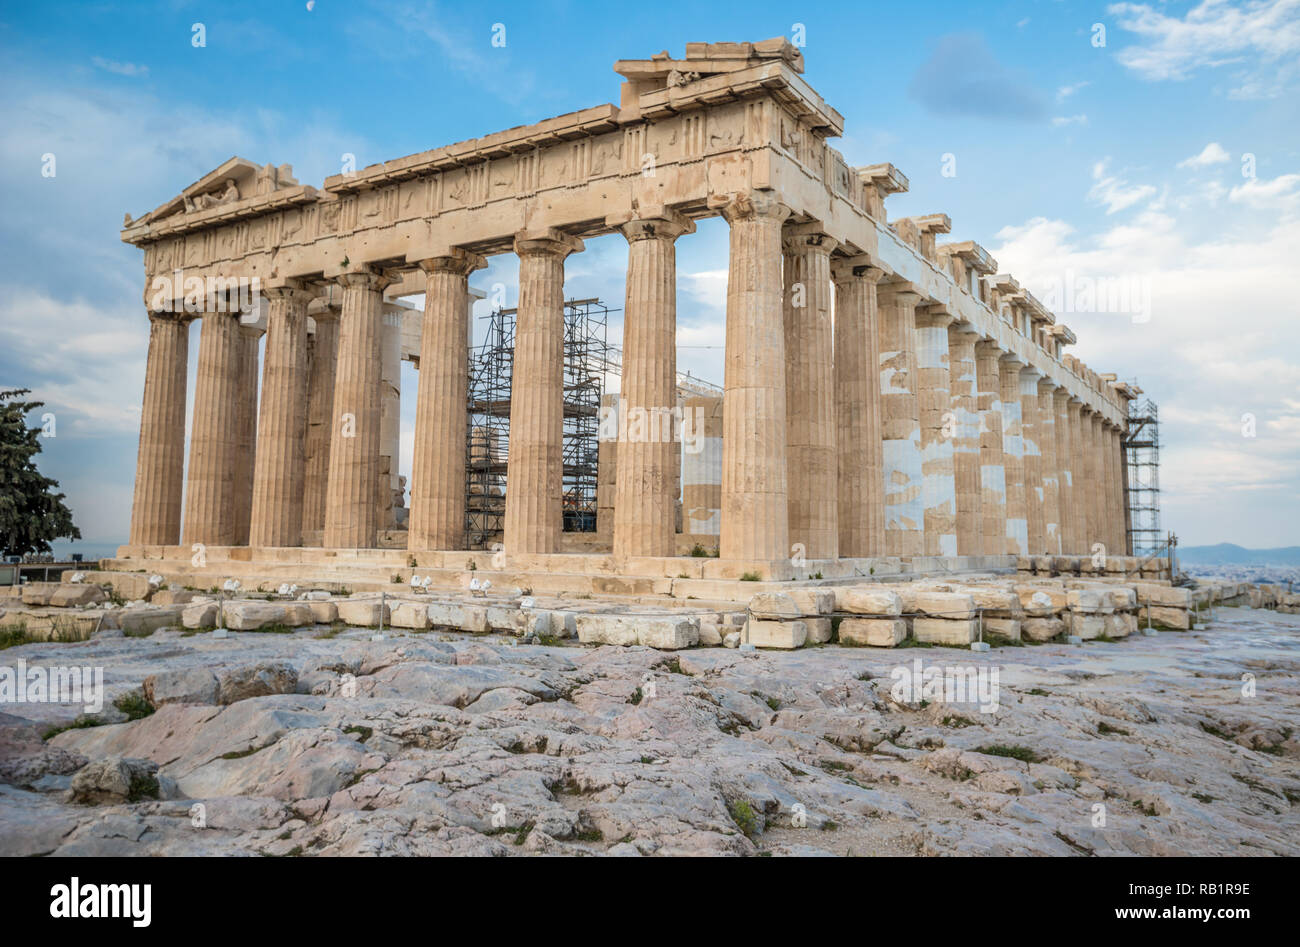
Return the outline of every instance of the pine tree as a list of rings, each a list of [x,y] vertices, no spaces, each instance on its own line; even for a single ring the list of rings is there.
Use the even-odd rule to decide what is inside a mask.
[[[34,552],[45,553],[50,551],[49,541],[58,538],[81,539],[80,530],[74,525],[71,511],[64,504],[64,494],[56,492],[58,482],[40,474],[33,459],[41,450],[39,439],[41,427],[27,427],[26,414],[43,406],[43,402],[16,400],[29,393],[28,389],[0,390],[0,547],[6,555],[24,555]]]

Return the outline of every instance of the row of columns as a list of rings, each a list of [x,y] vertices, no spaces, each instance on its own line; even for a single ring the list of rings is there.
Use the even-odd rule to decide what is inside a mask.
[[[904,282],[887,281],[867,257],[834,256],[838,243],[811,224],[788,225],[789,209],[764,191],[734,197],[721,210],[731,229],[721,430],[720,553],[734,560],[890,556],[1071,553],[1125,548],[1120,431]],[[314,338],[306,331],[311,291],[293,280],[269,288],[260,408],[255,410],[257,338],[241,328],[237,315],[209,313],[202,320],[184,521],[181,508],[188,325],[186,316],[153,313],[131,536],[134,545],[173,545],[180,539],[217,545],[294,546],[319,528],[326,548],[364,548],[376,545],[379,519],[383,274],[367,268],[341,276],[342,312],[317,317]],[[584,247],[576,237],[551,230],[518,234],[519,281],[505,515],[506,553],[541,554],[558,552],[561,524],[565,259]],[[464,543],[468,278],[487,260],[462,248],[419,262],[426,277],[408,543],[412,550],[459,549]],[[628,239],[622,412],[671,412],[676,403],[675,240],[694,225],[671,210],[661,209],[610,221]],[[660,437],[623,439],[620,433],[612,546],[617,557],[674,555],[678,446]]]

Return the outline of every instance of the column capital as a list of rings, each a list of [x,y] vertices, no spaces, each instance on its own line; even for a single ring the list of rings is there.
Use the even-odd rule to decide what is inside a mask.
[[[1034,366],[1026,364],[1022,364],[1020,371],[1023,381],[1025,377],[1041,379],[1044,376]]]
[[[646,239],[675,240],[681,235],[695,232],[696,227],[694,221],[679,212],[663,206],[641,207],[607,215],[606,224],[622,233],[629,243]]]
[[[861,280],[869,282],[874,285],[879,283],[884,274],[884,270],[874,264],[868,255],[863,254],[850,257],[832,257],[830,262],[832,281],[836,283],[847,282],[854,280]]]
[[[1025,366],[1025,364],[1015,353],[1004,353],[999,356],[999,361],[1004,364],[1007,368],[1012,369]]]
[[[944,304],[938,303],[927,305],[918,305],[916,312],[917,326],[927,328],[946,328],[955,321],[955,316],[948,310]]]
[[[917,306],[925,296],[913,283],[905,280],[888,280],[876,284],[879,294],[890,296],[897,300]]]
[[[839,241],[825,232],[824,225],[819,221],[797,224],[786,224],[783,229],[783,253],[791,255],[811,250],[829,255],[839,246]]]
[[[300,279],[279,277],[261,281],[261,293],[271,300],[285,300],[309,305],[316,298],[317,293],[309,287],[307,283]]]
[[[575,252],[581,252],[585,247],[584,241],[554,228],[521,229],[514,236],[514,251],[518,256],[531,255],[553,255],[562,259]]]
[[[333,276],[333,280],[343,287],[355,287],[381,291],[395,281],[392,276],[368,265],[363,265],[358,268],[343,271]]]
[[[418,266],[426,275],[436,272],[448,272],[467,277],[471,272],[488,267],[488,261],[484,256],[458,247],[450,247],[447,253],[429,257],[416,261]]]
[[[984,340],[978,328],[968,321],[958,319],[948,326],[950,337],[956,337],[970,344],[975,345]]]
[[[733,192],[720,197],[709,197],[709,206],[719,210],[729,224],[741,219],[766,218],[783,221],[792,213],[791,208],[781,202],[775,192],[769,191],[750,190],[739,192]]]
[[[174,311],[166,309],[157,310],[147,307],[147,315],[151,323],[155,322],[164,323],[175,323],[186,325],[198,317],[198,314],[184,311]]]

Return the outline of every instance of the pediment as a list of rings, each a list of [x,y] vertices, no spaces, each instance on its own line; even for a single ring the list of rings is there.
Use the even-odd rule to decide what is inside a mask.
[[[130,226],[149,223],[173,216],[193,213],[298,186],[290,165],[259,165],[235,155],[187,187],[179,194],[142,217],[131,220],[128,214],[123,226]]]

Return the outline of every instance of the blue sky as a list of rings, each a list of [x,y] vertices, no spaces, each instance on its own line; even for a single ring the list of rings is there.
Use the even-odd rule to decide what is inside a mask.
[[[31,386],[57,416],[57,435],[46,440],[42,468],[63,482],[87,541],[119,542],[127,533],[146,339],[141,252],[119,242],[122,215],[145,213],[235,153],[258,163],[290,163],[302,183],[319,184],[351,152],[362,166],[619,98],[613,60],[682,52],[687,41],[755,40],[802,31],[807,80],[845,117],[845,136],[833,143],[853,165],[891,161],[911,179],[911,191],[888,201],[890,217],[945,211],[953,218],[952,240],[976,239],[1038,294],[1065,274],[1142,279],[1153,295],[1149,322],[1108,313],[1062,313],[1081,340],[1073,351],[1096,369],[1135,379],[1162,405],[1164,522],[1187,542],[1273,546],[1300,542],[1300,344],[1296,340],[1296,248],[1300,242],[1300,0],[1129,4],[1054,2],[957,3],[523,4],[255,3],[10,4],[0,15],[0,194],[0,385]],[[715,219],[679,242],[680,366],[720,382],[726,226]],[[621,304],[625,244],[606,236],[569,261],[568,290]],[[504,255],[474,283],[514,286],[516,262]],[[414,416],[414,373],[407,368],[404,393],[407,458]],[[45,154],[55,154],[56,175],[40,174]],[[203,23],[206,47],[191,44],[195,23]],[[498,22],[505,26],[505,48],[491,45]]]

